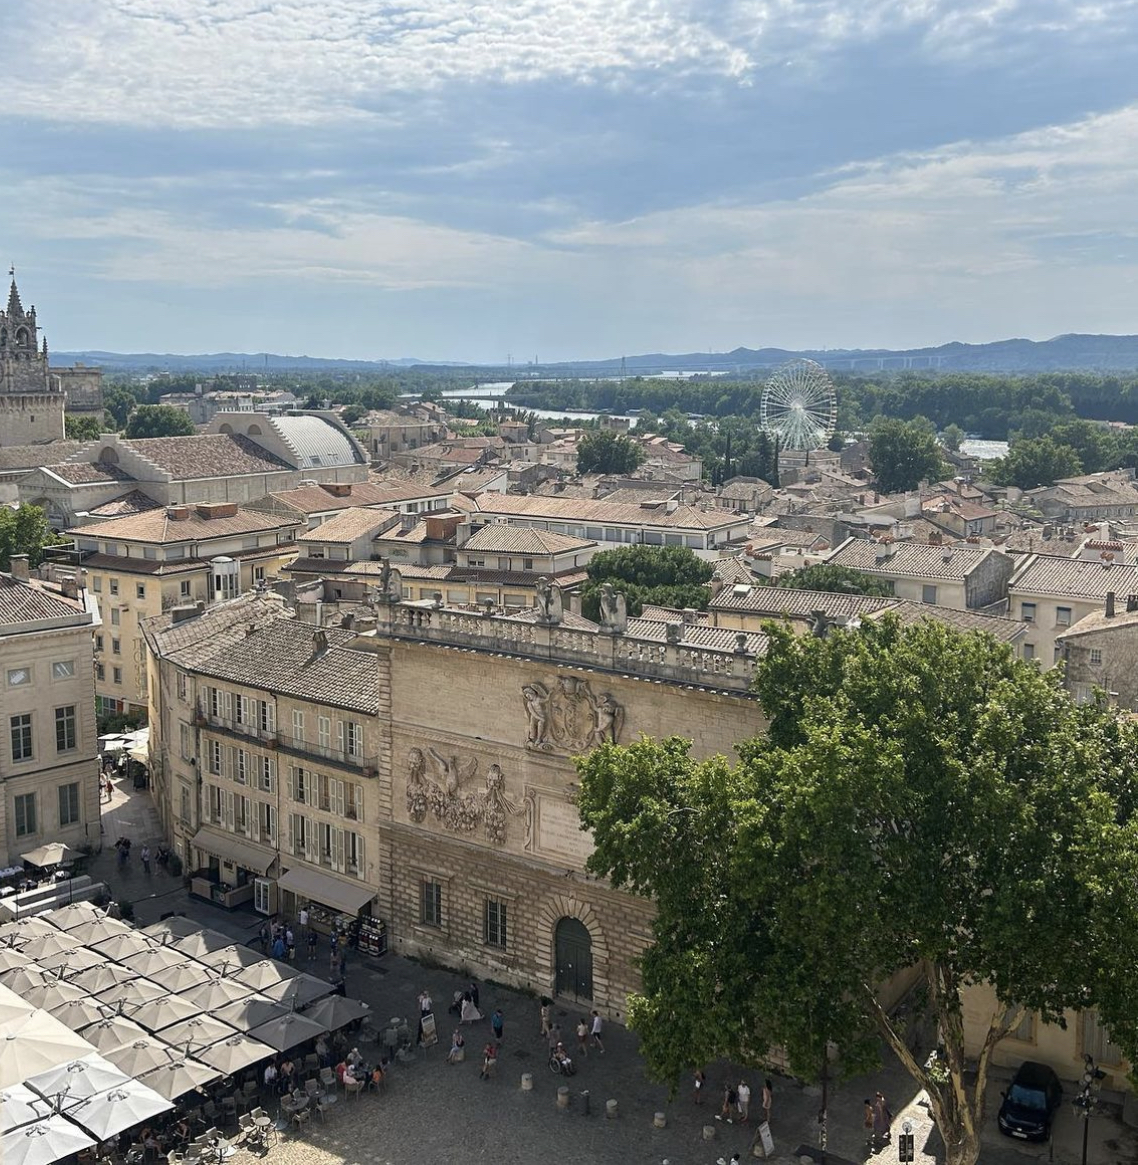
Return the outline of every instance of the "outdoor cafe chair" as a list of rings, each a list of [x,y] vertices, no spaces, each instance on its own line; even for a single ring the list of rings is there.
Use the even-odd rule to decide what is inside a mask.
[[[349,1081],[345,1079],[344,1084],[345,1096],[356,1094],[357,1100],[364,1088],[364,1081]]]
[[[318,1056],[314,1053],[309,1053],[304,1060],[304,1071],[307,1073],[315,1073],[319,1071],[320,1067],[320,1061]]]
[[[310,1098],[316,1098],[320,1093],[320,1082],[315,1079],[310,1079],[305,1082],[305,1091]]]
[[[237,1122],[238,1117],[237,1110],[237,1097],[232,1095],[223,1098],[221,1104],[225,1122],[228,1123],[231,1117],[234,1122]]]
[[[336,1078],[334,1069],[330,1067],[321,1068],[319,1079],[321,1084],[327,1089],[334,1089],[336,1084]]]
[[[296,1124],[298,1132],[311,1120],[311,1112],[307,1107],[293,1112],[292,1121]]]

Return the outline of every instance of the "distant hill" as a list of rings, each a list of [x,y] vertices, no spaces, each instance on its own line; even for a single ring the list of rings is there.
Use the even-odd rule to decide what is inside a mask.
[[[795,351],[778,348],[740,348],[724,353],[648,354],[613,358],[518,366],[465,364],[460,362],[433,362],[410,358],[382,361],[334,359],[261,353],[222,353],[187,355],[145,353],[127,354],[97,351],[52,353],[56,363],[80,363],[129,372],[213,373],[243,371],[354,373],[382,374],[385,370],[401,369],[490,371],[515,377],[617,375],[623,370],[628,375],[706,371],[741,373],[775,367],[794,358],[810,358],[835,371],[889,371],[917,369],[987,372],[1032,372],[1070,370],[1116,372],[1138,370],[1138,336],[1067,334],[1044,341],[1011,339],[984,344],[950,343],[936,347],[904,350],[862,349]]]

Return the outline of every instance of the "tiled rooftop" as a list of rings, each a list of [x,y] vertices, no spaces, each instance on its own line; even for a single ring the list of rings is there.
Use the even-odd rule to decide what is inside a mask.
[[[510,525],[502,523],[494,523],[484,526],[470,537],[460,548],[466,552],[511,553],[529,555],[557,554],[583,550],[596,545],[594,541],[581,539],[548,531]]]
[[[305,534],[298,536],[297,541],[305,545],[336,544],[348,544],[364,536],[377,533],[401,522],[401,515],[394,511],[377,508],[354,507],[342,511]]]
[[[49,592],[37,585],[17,580],[6,574],[0,574],[0,626],[15,627],[23,623],[67,618],[72,621],[82,612],[82,608],[76,603]]]
[[[738,518],[720,511],[698,509],[688,506],[679,506],[669,512],[665,506],[641,505],[633,503],[610,503],[604,500],[569,499],[553,496],[483,494],[477,499],[479,511],[486,514],[565,522],[584,522],[622,524],[634,523],[639,525],[676,528],[715,529],[738,526]]]
[[[132,481],[134,478],[120,467],[104,462],[95,463],[76,461],[45,466],[46,470],[68,483],[74,485]]]
[[[1124,595],[1138,592],[1138,567],[1117,562],[1106,567],[1101,561],[1082,561],[1069,558],[1037,554],[1027,562],[1013,577],[1008,590],[1017,595],[1053,595],[1059,597],[1082,598],[1100,600],[1109,592]]]
[[[277,473],[294,468],[244,436],[218,433],[187,436],[132,439],[123,442],[166,472],[175,480],[199,479],[247,474]]]
[[[150,510],[161,508],[161,504],[140,490],[136,489],[128,492],[88,511],[90,515],[107,518],[114,518],[141,513]]]
[[[896,605],[897,600],[887,597],[857,595],[768,586],[756,584],[724,587],[711,601],[710,609],[776,617],[808,618],[816,611],[822,610],[830,619],[844,619],[871,614]]]
[[[82,442],[62,440],[43,444],[0,447],[0,474],[8,471],[38,468],[63,461],[77,453],[82,447]]]
[[[172,519],[170,509],[163,507],[70,529],[66,532],[72,537],[88,539],[112,539],[116,541],[134,541],[161,544],[202,541],[217,537],[291,529],[297,521],[241,508],[232,516],[207,518],[200,515],[195,506],[188,506],[189,516],[182,519]]]
[[[906,543],[880,543],[857,539],[850,539],[836,550],[829,560],[831,564],[882,576],[939,579],[949,581],[962,581],[987,555],[994,553],[991,549],[955,545],[951,547]],[[879,554],[887,550],[891,553],[886,559],[879,559]]]

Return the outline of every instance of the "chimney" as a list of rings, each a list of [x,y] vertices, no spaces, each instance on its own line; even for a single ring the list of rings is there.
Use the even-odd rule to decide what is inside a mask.
[[[313,638],[314,654],[318,656],[324,654],[328,649],[328,643],[326,631],[321,627],[314,632]]]
[[[196,617],[204,613],[205,605],[201,600],[193,604],[179,606],[172,608],[170,613],[172,622],[175,625]]]
[[[1105,618],[1113,618],[1115,614],[1115,592],[1109,590],[1106,594],[1105,607]]]
[[[684,608],[682,611],[682,620],[684,624],[695,624],[698,620],[698,614],[695,608]]]
[[[171,506],[167,510],[167,516],[170,521],[181,521],[188,520],[190,513],[190,508],[186,505]]]
[[[1138,594],[1128,594],[1126,602],[1126,609],[1127,613],[1131,613],[1138,612]]]
[[[29,567],[29,556],[26,554],[12,554],[10,557],[10,573],[13,578],[25,582],[29,581],[30,574]]]

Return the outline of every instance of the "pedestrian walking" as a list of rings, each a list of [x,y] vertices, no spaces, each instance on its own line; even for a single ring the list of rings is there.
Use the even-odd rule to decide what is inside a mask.
[[[148,845],[144,844],[140,854],[142,866],[145,874],[150,876],[151,870],[150,864],[151,856],[151,852]]]
[[[274,959],[282,961],[286,958],[287,948],[283,936],[278,934],[273,943],[272,950],[272,955]]]
[[[496,1008],[491,1017],[491,1025],[494,1037],[497,1042],[501,1043],[503,1039],[504,1023],[504,1016],[501,1008]]]
[[[864,1098],[864,1109],[863,1124],[866,1144],[866,1148],[872,1151],[875,1143],[874,1132],[874,1109],[872,1100],[868,1098]]]
[[[761,1102],[763,1110],[763,1118],[764,1122],[769,1124],[771,1116],[771,1112],[773,1097],[773,1086],[770,1079],[766,1077],[761,1097]]]
[[[736,1089],[730,1082],[724,1086],[724,1090],[720,1113],[716,1114],[716,1120],[725,1120],[728,1124],[733,1123],[733,1118],[732,1114],[737,1104],[738,1097]]]
[[[547,999],[543,997],[540,1008],[540,1038],[547,1038],[550,1029],[552,1012],[551,1009],[551,1002]]]
[[[751,1089],[745,1080],[740,1082],[737,1088],[737,1110],[739,1114],[739,1124],[747,1124],[749,1117],[749,1108],[751,1097]]]
[[[309,923],[309,913],[306,906],[301,906],[298,916],[298,924],[302,931],[307,931]]]
[[[425,1015],[431,1013],[433,1009],[433,1005],[431,997],[428,991],[425,989],[419,994],[418,1001],[421,1015]]]
[[[578,1041],[578,1051],[583,1056],[587,1056],[587,1045],[589,1033],[589,1028],[583,1016],[576,1027],[576,1033]]]
[[[891,1139],[891,1132],[892,1114],[889,1108],[884,1095],[881,1091],[876,1091],[873,1109],[874,1118],[873,1123],[874,1136],[878,1144],[888,1143]]]
[[[550,1025],[547,1031],[547,1038],[550,1055],[554,1053],[561,1042],[561,1030],[558,1024],[554,1021]]]
[[[591,1027],[592,1045],[600,1050],[603,1055],[605,1050],[603,1044],[601,1036],[602,1036],[603,1023],[598,1011],[594,1009],[592,1012],[592,1022]]]
[[[472,979],[467,990],[475,1008],[480,1008],[480,1001],[479,990],[477,982]]]
[[[447,1057],[447,1063],[452,1064],[460,1062],[464,1057],[464,1038],[461,1033],[461,1030],[456,1028],[452,1037],[452,1043],[450,1051]]]
[[[488,1081],[497,1061],[497,1049],[491,1041],[484,1047],[484,1056],[483,1064],[478,1078]]]
[[[310,929],[307,934],[308,957],[309,963],[314,962],[316,958],[318,941],[316,932]]]
[[[291,927],[286,927],[285,934],[285,942],[287,957],[290,962],[294,961],[295,957],[295,937]]]
[[[263,955],[268,956],[271,942],[271,929],[267,921],[264,921],[259,930],[259,939],[262,949]]]
[[[693,1096],[695,1105],[702,1105],[703,1101],[703,1091],[706,1081],[706,1074],[701,1070],[696,1070],[693,1083]]]

